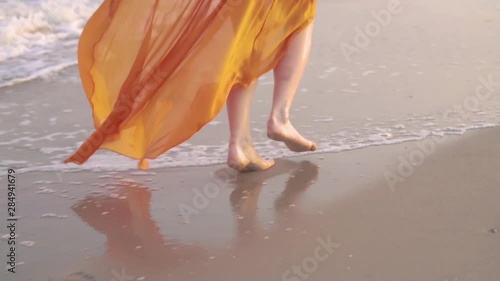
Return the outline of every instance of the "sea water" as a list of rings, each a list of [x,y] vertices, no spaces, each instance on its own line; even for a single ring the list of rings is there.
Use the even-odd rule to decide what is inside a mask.
[[[0,87],[8,86],[40,77],[76,64],[76,53],[78,38],[86,21],[102,1],[98,0],[0,0]]]

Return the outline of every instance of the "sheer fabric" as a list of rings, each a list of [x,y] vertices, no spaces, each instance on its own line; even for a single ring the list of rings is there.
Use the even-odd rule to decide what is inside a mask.
[[[92,108],[95,131],[71,157],[64,161],[82,164],[98,149],[107,149],[140,160],[139,167],[145,170],[148,166],[146,159],[154,159],[188,139],[216,116],[224,106],[231,88],[237,84],[247,86],[277,64],[287,47],[287,41],[294,33],[308,25],[315,16],[316,0],[105,0],[86,25],[81,36],[78,51],[79,68],[83,87]]]

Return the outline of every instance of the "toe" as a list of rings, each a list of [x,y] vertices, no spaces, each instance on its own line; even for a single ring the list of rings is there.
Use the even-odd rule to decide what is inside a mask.
[[[309,150],[310,151],[316,151],[317,149],[317,144],[313,142]]]
[[[275,161],[273,160],[266,160],[265,163],[266,168],[264,169],[268,169],[274,166],[275,165]]]

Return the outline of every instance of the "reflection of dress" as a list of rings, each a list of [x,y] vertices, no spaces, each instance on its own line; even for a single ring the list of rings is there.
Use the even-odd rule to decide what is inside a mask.
[[[116,192],[121,198],[112,198],[108,196],[90,196],[74,205],[72,209],[82,220],[97,231],[105,235],[107,239],[106,243],[105,254],[110,256],[122,263],[126,262],[143,268],[154,267],[154,261],[161,261],[164,268],[180,260],[193,260],[197,257],[206,259],[203,248],[196,246],[188,246],[171,239],[167,239],[161,234],[156,222],[151,216],[150,212],[151,200],[151,193],[145,186],[133,187],[131,183],[120,182],[113,185],[119,187]]]
[[[287,39],[295,32],[307,26],[314,18],[316,0],[106,0],[88,22],[81,37],[78,54],[80,72],[84,88],[92,108],[96,130],[85,142],[79,150],[65,161],[83,164],[98,148],[108,149],[136,159],[153,159],[189,138],[217,115],[224,105],[231,87],[236,84],[247,85],[275,66],[286,48]],[[148,162],[142,161],[139,167],[146,168]]]

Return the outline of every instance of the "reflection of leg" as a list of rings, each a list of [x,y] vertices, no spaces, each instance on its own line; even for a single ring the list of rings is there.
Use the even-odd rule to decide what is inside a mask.
[[[238,236],[244,235],[247,236],[253,236],[258,228],[257,225],[257,218],[258,200],[262,187],[262,183],[258,183],[251,183],[245,188],[237,189],[232,193],[230,198],[233,210],[238,219],[237,223],[238,225]]]
[[[278,159],[276,162],[276,166],[271,170],[256,174],[251,174],[241,173],[237,175],[235,181],[234,180],[235,190],[231,194],[230,199],[233,209],[237,214],[242,211],[243,208],[249,208],[242,205],[249,206],[242,198],[244,199],[249,197],[248,194],[257,194],[255,198],[255,202],[250,205],[257,206],[258,194],[260,193],[260,189],[265,181],[282,174],[287,173],[296,169],[300,166],[298,163],[293,161],[282,159]],[[223,169],[222,169],[214,173],[218,180],[224,180],[226,174]]]
[[[281,174],[290,172],[298,167],[298,163],[288,160],[280,159],[276,161],[276,167],[270,170],[255,174],[239,173],[234,183],[235,185],[235,189],[231,194],[230,199],[235,215],[238,217],[237,224],[238,233],[237,238],[239,244],[244,245],[248,240],[260,236],[257,236],[261,230],[258,225],[257,219],[258,201],[264,182]],[[224,174],[220,171],[214,174]]]
[[[146,243],[161,244],[163,243],[163,239],[154,221],[151,216],[150,212],[151,192],[145,187],[132,187],[125,183],[121,183],[122,189],[118,191],[127,198],[121,199],[128,203],[128,208],[131,215],[130,220],[130,227],[136,236]]]
[[[310,52],[313,24],[310,24],[310,26],[294,35],[290,40],[286,53],[274,70],[274,74],[275,84],[272,110],[270,118],[268,122],[268,135],[271,139],[284,142],[290,150],[297,152],[310,151],[314,151],[317,147],[315,143],[306,139],[296,131],[289,119],[289,114],[291,106],[307,63]]]
[[[151,220],[150,211],[151,192],[147,189],[143,187],[129,187],[126,182],[120,185],[124,187],[119,190],[120,196],[128,203],[132,216],[132,220],[138,222],[143,221],[147,221]]]
[[[300,165],[299,169],[291,176],[287,182],[285,189],[281,195],[276,199],[275,204],[275,208],[279,211],[286,210],[290,204],[295,204],[300,194],[312,185],[317,178],[318,174],[318,166],[312,162],[306,161],[302,161]]]
[[[246,89],[239,86],[235,86],[232,90],[227,100],[227,105],[230,129],[230,140],[228,158],[227,162],[230,167],[240,171],[252,171],[265,170],[274,165],[274,161],[268,161],[263,159],[254,149],[250,132],[250,110],[252,97],[256,86],[256,82]]]

